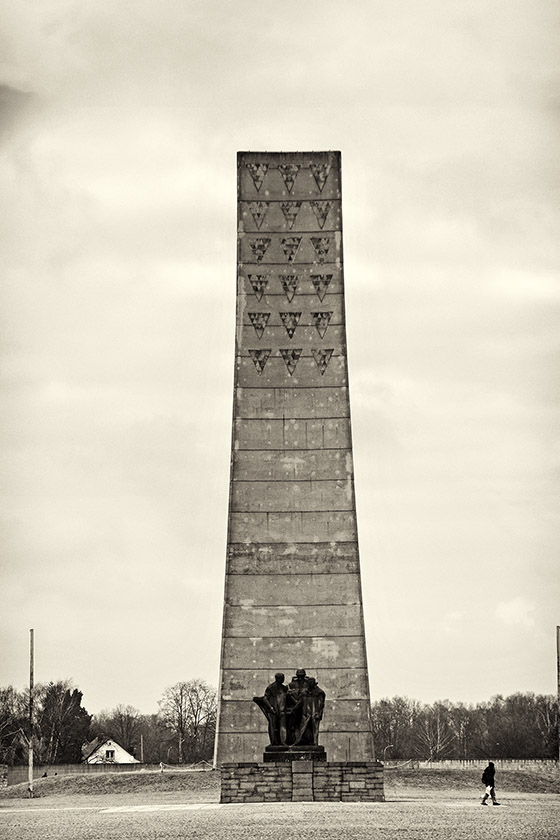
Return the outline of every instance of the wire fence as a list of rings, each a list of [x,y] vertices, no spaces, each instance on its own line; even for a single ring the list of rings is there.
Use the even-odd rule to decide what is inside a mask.
[[[35,765],[33,769],[33,776],[34,780],[56,776],[65,775],[99,774],[112,773],[141,773],[186,772],[208,771],[213,769],[212,764],[206,761],[201,761],[193,764],[173,765],[162,762],[158,764],[143,764],[139,763],[129,764],[106,763],[96,764],[90,764],[84,763],[76,765]],[[28,777],[28,765],[7,766],[6,783],[9,786],[27,781]],[[0,787],[3,782],[0,778]]]
[[[160,761],[160,772],[170,771],[175,772],[191,772],[212,770],[213,766],[210,762],[203,760],[193,764],[185,765],[171,765]]]

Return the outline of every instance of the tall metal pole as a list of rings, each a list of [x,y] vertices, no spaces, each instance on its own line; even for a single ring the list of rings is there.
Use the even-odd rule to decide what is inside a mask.
[[[30,668],[29,691],[29,736],[28,759],[28,775],[29,783],[28,788],[30,798],[33,798],[33,710],[34,673],[34,630],[30,629]]]
[[[557,626],[557,697],[557,719],[558,741],[558,766],[560,770],[560,626]]]

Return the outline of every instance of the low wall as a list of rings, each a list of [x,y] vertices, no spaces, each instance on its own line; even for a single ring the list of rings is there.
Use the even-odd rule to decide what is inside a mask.
[[[379,762],[320,762],[301,760],[293,762],[231,763],[223,764],[221,770],[221,803],[298,801],[384,801],[383,782],[383,765]]]
[[[388,768],[403,767],[408,766],[419,769],[472,769],[485,768],[490,760],[492,760],[496,768],[501,770],[508,769],[521,769],[525,768],[538,769],[556,768],[558,764],[556,759],[486,759],[454,759],[434,761],[423,761],[416,759],[389,759],[384,762],[384,766]]]

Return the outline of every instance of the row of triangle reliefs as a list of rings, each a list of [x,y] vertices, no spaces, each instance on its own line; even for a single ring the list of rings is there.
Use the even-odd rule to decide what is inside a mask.
[[[323,229],[330,211],[334,203],[329,200],[323,200],[319,201],[309,201],[320,229]],[[302,205],[303,201],[285,201],[280,203],[280,207],[287,225],[291,231]],[[258,230],[260,230],[269,209],[270,203],[266,201],[251,201],[248,206]]]
[[[270,237],[258,237],[248,239],[253,258],[256,263],[261,263],[265,256],[271,241]],[[287,262],[294,262],[303,237],[299,236],[282,237],[281,242],[282,248]],[[327,259],[331,241],[331,237],[317,237],[311,236],[310,239],[318,259],[319,263],[324,263]]]
[[[265,163],[247,163],[246,166],[250,174],[256,189],[259,193],[269,169],[269,165]],[[293,190],[296,178],[301,167],[299,164],[286,164],[277,166],[289,194]],[[320,192],[322,192],[328,177],[331,167],[329,162],[322,163],[310,163],[309,167]]]
[[[290,376],[293,375],[303,350],[299,348],[297,349],[279,349],[279,352],[285,363]],[[312,355],[321,374],[324,375],[334,351],[334,349],[311,349]],[[254,363],[258,374],[261,375],[271,354],[271,349],[262,349],[258,350],[250,349],[248,352]]]
[[[333,276],[332,274],[309,275],[316,293],[321,302],[323,301],[327,292]],[[256,297],[257,301],[261,301],[268,286],[269,278],[263,275],[248,274],[248,278]],[[292,301],[297,292],[299,279],[297,275],[289,275],[285,276],[280,276],[280,281],[288,302]]]
[[[260,341],[268,322],[271,314],[267,312],[248,312],[248,316],[252,324]],[[280,317],[290,339],[292,338],[299,323],[302,313],[300,312],[280,312]],[[333,312],[312,312],[311,317],[319,335],[323,339],[331,320]]]

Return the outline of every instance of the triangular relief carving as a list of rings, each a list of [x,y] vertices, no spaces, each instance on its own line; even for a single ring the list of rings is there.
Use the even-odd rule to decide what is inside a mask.
[[[249,204],[249,208],[254,220],[257,227],[260,230],[262,224],[267,213],[269,205],[268,202],[262,201],[254,201]]]
[[[283,290],[286,295],[288,302],[292,301],[297,291],[298,279],[297,275],[290,275],[285,277],[281,277],[281,283]]]
[[[311,237],[311,241],[316,253],[319,262],[323,264],[326,260],[330,247],[330,237]]]
[[[300,168],[298,164],[285,164],[278,167],[287,189],[290,194],[292,192],[297,174]]]
[[[283,324],[290,339],[292,338],[299,322],[302,312],[279,312]]]
[[[251,249],[254,259],[259,264],[263,259],[270,243],[270,238],[258,238],[256,239],[249,239],[249,245]]]
[[[268,284],[268,279],[262,275],[247,275],[250,282],[257,300],[258,302],[262,299],[264,292]]]
[[[331,282],[333,275],[311,275],[311,279],[314,286],[316,292],[321,302],[323,301],[327,292],[329,286]]]
[[[293,262],[295,258],[302,239],[302,237],[290,237],[288,238],[282,238],[281,241],[285,256],[288,262]]]
[[[320,228],[323,229],[333,203],[332,201],[310,201],[310,203]]]
[[[270,349],[255,350],[249,349],[248,351],[254,363],[256,368],[259,375],[261,375],[265,367],[267,361],[270,355],[271,351]]]
[[[312,353],[318,368],[322,376],[324,374],[334,351],[334,349],[312,349]]]
[[[328,177],[330,170],[330,163],[311,163],[310,168],[314,177],[320,192],[322,192]]]
[[[251,322],[259,339],[262,337],[264,330],[268,323],[270,317],[270,313],[266,312],[248,312],[248,315]]]
[[[323,338],[328,328],[333,312],[313,312],[312,314],[313,322],[321,338]]]
[[[286,364],[286,366],[291,377],[295,369],[302,353],[302,349],[280,349],[279,351]]]
[[[254,164],[247,163],[246,166],[250,173],[256,189],[258,193],[261,188],[268,169],[268,164],[264,163]]]
[[[286,202],[281,202],[281,209],[289,229],[292,229],[302,203],[301,201],[288,201]]]

